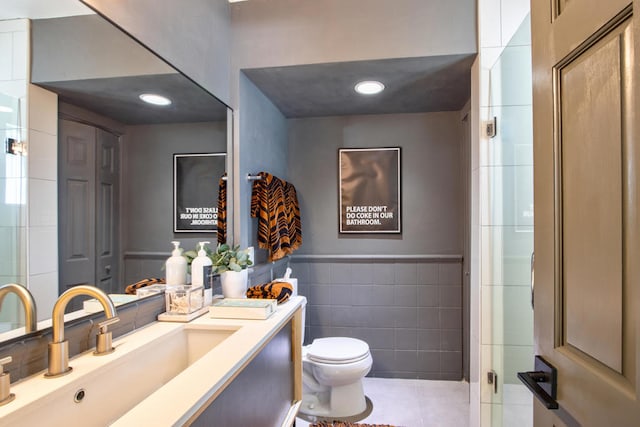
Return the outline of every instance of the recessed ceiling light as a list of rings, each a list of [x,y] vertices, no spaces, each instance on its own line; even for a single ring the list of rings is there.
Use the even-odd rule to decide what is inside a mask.
[[[357,83],[354,88],[356,92],[366,95],[370,95],[377,94],[384,90],[385,87],[384,84],[378,81],[362,81]]]
[[[161,106],[166,106],[171,104],[172,102],[171,100],[163,96],[155,94],[150,93],[147,93],[139,95],[139,98],[143,101],[150,104]]]
[[[13,112],[13,109],[7,106],[1,106],[0,104],[0,112],[7,113],[9,113]]]

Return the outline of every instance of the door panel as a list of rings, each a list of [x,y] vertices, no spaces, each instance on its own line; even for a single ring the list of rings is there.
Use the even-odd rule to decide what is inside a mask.
[[[97,132],[98,148],[97,169],[98,191],[96,214],[97,231],[96,236],[96,251],[97,255],[96,270],[97,285],[106,292],[117,293],[119,280],[119,251],[118,240],[119,226],[118,217],[119,207],[118,203],[119,197],[119,137],[98,128]]]
[[[535,235],[536,270],[535,319],[536,352],[558,369],[557,400],[561,408],[550,412],[536,402],[534,414],[535,425],[640,426],[640,352],[640,303],[638,299],[640,241],[638,170],[640,166],[637,115],[638,90],[634,54],[638,41],[638,27],[633,13],[640,1],[553,0],[532,2],[532,56],[533,62]]]
[[[560,118],[560,145],[557,175],[561,178],[560,197],[561,220],[562,294],[564,298],[563,329],[563,344],[572,346],[618,372],[622,371],[622,175],[622,150],[621,95],[623,88],[621,53],[624,40],[629,37],[629,21],[625,21],[602,40],[580,52],[556,70],[559,86],[556,108]]]
[[[61,119],[60,123],[59,184],[59,219],[60,223],[59,232],[60,274],[59,291],[63,292],[70,287],[80,284],[95,284],[95,238],[94,234],[95,224],[95,129],[86,125]]]

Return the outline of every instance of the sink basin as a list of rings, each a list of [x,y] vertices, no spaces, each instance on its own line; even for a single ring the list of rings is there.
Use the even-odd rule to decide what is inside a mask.
[[[73,370],[63,377],[48,379],[39,374],[14,385],[11,389],[17,398],[3,409],[11,412],[0,413],[0,425],[27,425],[68,426],[81,422],[83,426],[105,426],[111,423],[193,364],[235,332],[237,328],[217,329],[197,327],[187,324],[174,324],[158,323],[114,341],[115,352],[102,356],[94,356],[89,352],[70,360]]]

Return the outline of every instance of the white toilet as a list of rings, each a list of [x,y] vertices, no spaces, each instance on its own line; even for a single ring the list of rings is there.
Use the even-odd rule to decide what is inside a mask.
[[[372,366],[372,357],[367,343],[358,339],[343,337],[317,338],[309,345],[303,347],[302,355],[303,365],[303,397],[300,412],[307,415],[324,418],[330,418],[349,417],[363,413],[367,408],[362,382],[362,378],[368,374]],[[306,314],[303,310],[303,327]]]

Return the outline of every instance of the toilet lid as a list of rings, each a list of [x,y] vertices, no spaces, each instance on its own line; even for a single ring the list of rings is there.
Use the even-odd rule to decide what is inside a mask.
[[[344,337],[332,337],[328,338],[323,338],[315,339],[308,348],[307,358],[317,362],[332,363],[341,363],[363,359],[369,354],[369,347],[367,343],[359,339]]]

